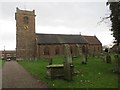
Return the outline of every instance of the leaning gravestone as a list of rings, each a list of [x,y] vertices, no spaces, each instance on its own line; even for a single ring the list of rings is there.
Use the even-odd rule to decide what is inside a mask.
[[[64,79],[68,80],[69,81],[73,80],[72,79],[72,74],[71,67],[70,67],[72,63],[72,56],[70,50],[70,46],[67,44],[65,44],[64,47],[65,52],[65,56],[64,69]]]

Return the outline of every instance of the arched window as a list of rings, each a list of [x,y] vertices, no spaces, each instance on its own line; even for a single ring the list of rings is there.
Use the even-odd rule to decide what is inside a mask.
[[[55,49],[55,55],[59,55],[60,51],[58,45]]]
[[[44,55],[49,55],[49,47],[45,47],[44,50]]]
[[[29,23],[29,19],[26,15],[24,18],[23,16],[23,20],[24,24],[28,24]]]

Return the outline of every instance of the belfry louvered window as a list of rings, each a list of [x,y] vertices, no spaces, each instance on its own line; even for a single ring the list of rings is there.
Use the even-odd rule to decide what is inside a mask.
[[[24,24],[28,24],[29,22],[29,18],[26,16],[24,16],[23,19]]]

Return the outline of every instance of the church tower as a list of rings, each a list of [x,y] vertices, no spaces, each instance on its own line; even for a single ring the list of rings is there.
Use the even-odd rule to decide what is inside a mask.
[[[18,9],[20,8],[16,8],[15,18],[16,22],[16,58],[19,59],[34,59],[35,57],[35,49],[36,45],[35,40],[36,36],[35,31],[35,15],[36,17],[35,12],[35,10],[31,11],[23,10]]]

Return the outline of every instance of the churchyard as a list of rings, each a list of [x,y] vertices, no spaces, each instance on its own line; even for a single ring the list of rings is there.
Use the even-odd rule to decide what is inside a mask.
[[[118,74],[114,73],[113,70],[114,69],[116,65],[114,55],[112,54],[110,54],[111,58],[111,63],[107,63],[102,59],[105,57],[103,53],[103,56],[100,55],[90,56],[87,57],[87,62],[86,64],[82,64],[82,57],[78,56],[80,57],[73,58],[72,63],[74,67],[74,73],[72,75],[72,79],[70,81],[66,80],[63,79],[65,78],[56,78],[52,79],[47,76],[46,71],[47,73],[47,68],[46,68],[49,64],[49,63],[48,59],[44,59],[30,60],[25,60],[19,61],[17,62],[21,65],[36,78],[39,80],[37,81],[41,80],[49,85],[49,87],[54,88],[118,88]],[[52,64],[56,65],[59,64],[63,64],[65,59],[65,58],[61,56],[56,56],[52,58]]]

